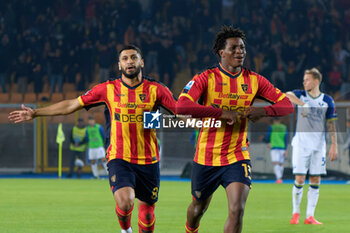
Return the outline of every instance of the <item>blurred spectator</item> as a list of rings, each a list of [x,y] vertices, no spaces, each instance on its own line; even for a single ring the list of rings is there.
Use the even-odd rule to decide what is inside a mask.
[[[340,66],[342,74],[344,77],[347,76],[347,69],[346,60],[349,56],[350,58],[350,53],[343,48],[341,42],[337,42],[334,47],[334,57],[336,64]]]
[[[113,62],[113,55],[115,56],[116,53],[113,53],[113,51],[111,45],[106,43],[101,42],[97,45],[99,57],[99,78],[100,82],[104,82],[108,80],[109,76],[110,69]]]
[[[42,1],[22,0],[15,0],[0,4],[0,36],[1,40],[0,53],[0,84],[2,91],[6,91],[6,84],[10,76],[14,74],[16,82],[20,80],[21,91],[25,91],[29,78],[39,79],[39,75],[48,77],[53,92],[57,85],[61,92],[64,76],[68,82],[75,83],[78,89],[85,89],[86,85],[94,81],[95,65],[99,65],[100,82],[107,80],[112,66],[116,61],[115,44],[134,43],[142,48],[147,63],[145,69],[146,73],[158,73],[161,81],[171,86],[178,73],[188,68],[192,74],[205,66],[211,66],[215,61],[215,56],[207,52],[217,30],[224,24],[231,24],[244,30],[249,40],[246,44],[249,51],[245,66],[254,69],[269,78],[281,81],[284,72],[287,79],[281,85],[299,86],[300,71],[315,66],[321,68],[324,73],[331,73],[332,67],[328,64],[337,64],[344,80],[349,77],[348,72],[350,64],[350,41],[350,12],[347,1],[273,1],[269,0],[259,1],[227,0],[179,0],[175,1],[165,0],[154,1],[128,0],[114,0],[110,1],[84,0],[71,1],[63,0]],[[40,62],[40,72],[32,75],[33,69],[19,66],[21,53],[28,64]],[[325,90],[333,88],[330,83],[325,83]],[[57,47],[60,52],[56,55]]]
[[[28,82],[29,76],[31,73],[31,66],[27,57],[25,53],[24,52],[19,55],[19,56],[15,66],[15,83],[19,84],[18,85],[18,87],[17,92],[21,93],[25,93],[27,89]]]
[[[331,71],[329,72],[328,76],[328,80],[330,87],[331,92],[332,90],[332,94],[334,94],[334,92],[339,91],[341,85],[343,81],[342,78],[342,74],[340,70],[338,65],[334,64]]]
[[[58,91],[61,92],[62,92],[63,84],[63,60],[62,53],[61,49],[57,47],[53,52],[49,53],[51,66],[51,74],[49,77],[49,81],[52,93],[56,91],[56,84],[58,87]]]
[[[3,94],[4,93],[7,91],[6,86],[8,78],[10,65],[11,65],[11,55],[11,48],[9,42],[9,38],[7,34],[6,34],[1,37],[0,55],[0,83],[2,90]]]

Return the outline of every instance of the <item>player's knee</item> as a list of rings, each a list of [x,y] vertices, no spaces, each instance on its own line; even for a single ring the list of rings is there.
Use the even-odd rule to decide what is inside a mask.
[[[133,208],[134,204],[134,199],[129,196],[125,195],[120,195],[122,196],[119,196],[117,204],[121,210],[127,211]]]
[[[310,183],[319,184],[320,184],[321,180],[321,177],[319,176],[310,176],[309,179]]]
[[[140,204],[142,205],[139,206],[139,222],[138,224],[141,231],[142,232],[153,232],[154,227],[155,219],[154,211],[155,205]]]
[[[243,217],[244,211],[244,205],[241,203],[236,202],[238,203],[234,203],[230,205],[229,206],[229,216],[236,219],[238,218],[238,219]]]
[[[194,200],[192,204],[193,212],[194,216],[200,216],[204,215],[204,214],[208,208],[208,205],[204,204],[206,203],[195,201]]]
[[[301,185],[305,183],[305,177],[301,176],[297,176],[295,179],[295,182]]]

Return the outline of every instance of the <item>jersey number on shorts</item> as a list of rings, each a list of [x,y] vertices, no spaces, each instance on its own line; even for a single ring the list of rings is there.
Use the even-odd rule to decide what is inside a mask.
[[[250,177],[251,171],[251,166],[247,164],[243,163],[242,165],[244,169],[245,175],[245,177],[250,179],[251,181],[251,175]]]

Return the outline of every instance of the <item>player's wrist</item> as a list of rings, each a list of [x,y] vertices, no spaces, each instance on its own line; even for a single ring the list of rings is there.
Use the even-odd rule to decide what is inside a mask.
[[[38,115],[37,109],[33,109],[32,116],[33,119],[37,117]]]

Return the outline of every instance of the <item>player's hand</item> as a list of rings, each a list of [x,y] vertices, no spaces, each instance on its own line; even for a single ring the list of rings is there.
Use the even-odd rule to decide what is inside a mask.
[[[267,145],[268,150],[269,149],[271,149],[271,146],[269,142]]]
[[[287,156],[287,150],[285,150],[283,154],[283,157],[286,158]]]
[[[242,116],[242,114],[238,112],[232,111],[223,110],[222,113],[221,117],[219,117],[228,121],[225,122],[229,125],[232,125],[238,121],[239,116]]]
[[[333,161],[337,159],[338,153],[338,149],[336,144],[331,144],[329,152],[329,157],[331,161]]]
[[[262,118],[266,116],[266,112],[264,108],[260,107],[254,107],[250,106],[252,107],[248,107],[245,112],[244,117],[248,118],[249,121],[255,122]]]
[[[34,119],[35,115],[35,111],[32,108],[26,107],[22,104],[22,110],[20,110],[14,111],[9,113],[8,119],[13,122],[16,123],[20,123],[26,121],[28,121]]]

